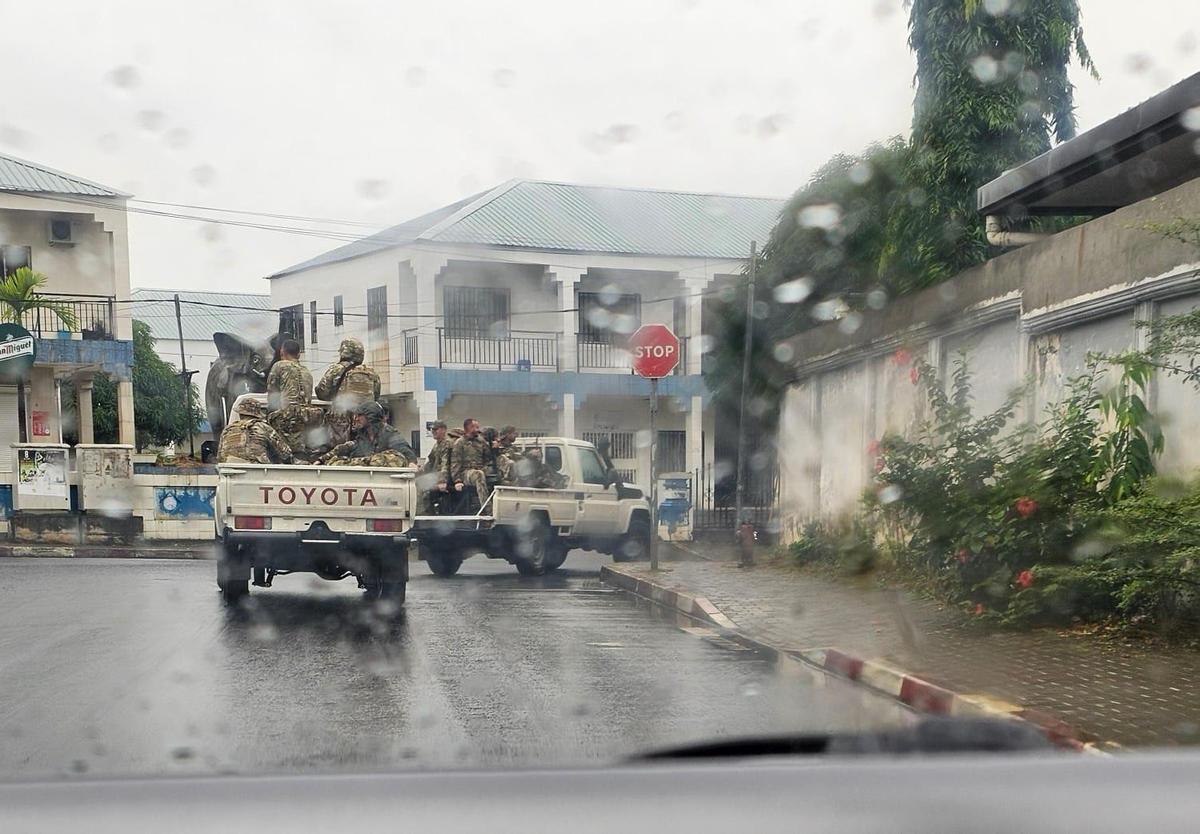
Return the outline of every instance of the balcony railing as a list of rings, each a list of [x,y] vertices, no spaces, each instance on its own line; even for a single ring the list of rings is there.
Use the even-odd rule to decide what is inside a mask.
[[[438,328],[439,367],[462,367],[504,370],[557,370],[559,366],[559,340],[557,333],[543,333],[520,331],[511,331],[503,338],[485,337]]]
[[[613,371],[632,373],[629,352],[618,342],[597,341],[584,334],[577,334],[576,349],[578,362],[577,366],[561,353],[559,334],[550,332],[510,331],[503,337],[482,336],[437,328],[438,355],[436,361],[437,367],[509,370],[557,370],[577,368],[580,372]],[[403,365],[418,365],[423,361],[420,355],[418,329],[403,330]],[[674,375],[687,375],[688,341],[686,337],[680,339],[680,360],[674,371]]]
[[[77,333],[84,340],[114,340],[114,297],[95,295],[71,295],[48,293],[39,293],[39,298],[56,303],[72,313],[75,320],[75,327],[67,328],[56,314],[48,310],[36,309],[26,311],[21,317],[20,324],[37,338],[69,337]]]
[[[576,337],[577,353],[580,371],[611,369],[621,369],[631,371],[631,355],[620,342],[596,340],[594,335],[579,333]],[[688,337],[680,337],[680,354],[679,361],[673,373],[677,375],[685,375],[687,371]]]

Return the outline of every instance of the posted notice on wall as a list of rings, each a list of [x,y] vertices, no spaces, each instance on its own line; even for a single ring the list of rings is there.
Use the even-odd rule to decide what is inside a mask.
[[[60,449],[37,450],[24,448],[18,450],[18,488],[23,495],[59,498],[65,498],[68,494],[66,450]]]

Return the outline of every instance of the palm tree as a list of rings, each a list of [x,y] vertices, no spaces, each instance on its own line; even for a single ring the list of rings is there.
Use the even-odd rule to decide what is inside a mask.
[[[43,310],[56,317],[66,329],[74,329],[78,324],[75,312],[68,305],[50,300],[39,294],[38,290],[46,284],[49,279],[45,275],[34,271],[28,267],[21,267],[0,281],[0,322],[23,323],[28,312]],[[24,412],[25,404],[24,381],[18,381],[18,402],[20,411]],[[21,415],[19,435],[22,442],[27,440],[24,413]]]
[[[43,310],[48,312],[58,319],[66,329],[74,329],[78,324],[76,315],[69,305],[51,300],[40,294],[39,290],[47,283],[48,279],[44,274],[36,272],[28,267],[20,267],[0,282],[0,321],[19,323],[26,320],[26,313]]]

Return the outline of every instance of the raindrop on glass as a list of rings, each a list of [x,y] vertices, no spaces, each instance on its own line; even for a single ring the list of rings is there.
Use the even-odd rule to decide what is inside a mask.
[[[164,127],[166,120],[165,114],[161,111],[153,109],[138,111],[136,118],[139,126],[145,130],[152,132],[158,132]]]
[[[1000,72],[1000,65],[995,59],[988,55],[980,55],[971,62],[971,70],[976,79],[983,83],[992,83],[998,79]]]
[[[386,180],[375,178],[370,178],[361,180],[357,183],[357,190],[360,196],[370,200],[380,200],[387,196],[389,189],[389,185]]]
[[[793,360],[795,353],[794,349],[788,343],[778,343],[773,350],[773,355],[776,361],[783,363],[787,363]]]
[[[802,302],[811,294],[813,287],[813,280],[807,277],[800,277],[780,284],[773,289],[774,300],[779,303],[790,304]]]
[[[509,88],[513,86],[517,77],[513,70],[506,68],[497,68],[492,75],[492,81],[494,85],[499,88]]]
[[[411,87],[420,87],[426,82],[426,72],[423,67],[411,66],[405,70],[404,79],[406,84]]]
[[[202,164],[193,168],[191,172],[191,176],[194,182],[203,187],[209,186],[215,183],[216,179],[216,170],[210,164]]]
[[[799,211],[797,216],[798,222],[801,226],[809,228],[820,228],[828,230],[837,227],[842,217],[841,207],[833,203],[807,205]]]
[[[106,77],[109,83],[118,88],[125,90],[130,90],[136,88],[140,83],[140,73],[138,69],[131,65],[121,65],[110,70]]]

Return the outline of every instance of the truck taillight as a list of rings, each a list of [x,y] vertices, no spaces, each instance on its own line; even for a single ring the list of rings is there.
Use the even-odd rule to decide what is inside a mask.
[[[377,533],[392,532],[403,532],[403,522],[399,519],[369,519],[367,525],[368,531]]]
[[[255,516],[243,516],[239,515],[234,517],[234,526],[236,529],[257,530],[271,530],[271,519],[267,517]]]

